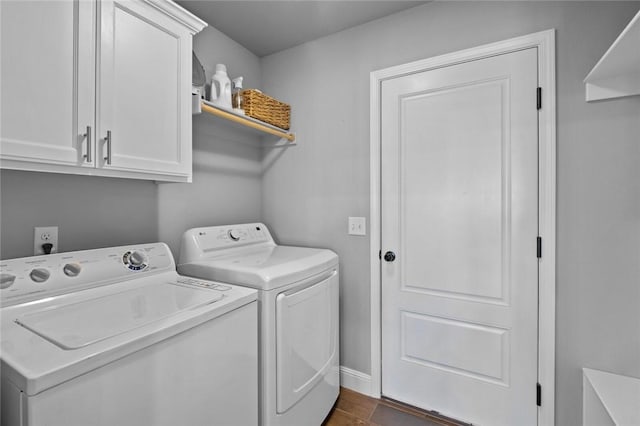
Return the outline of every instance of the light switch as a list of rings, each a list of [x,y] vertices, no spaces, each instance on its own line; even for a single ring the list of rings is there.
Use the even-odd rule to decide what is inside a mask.
[[[348,234],[353,235],[366,236],[366,217],[348,217]]]

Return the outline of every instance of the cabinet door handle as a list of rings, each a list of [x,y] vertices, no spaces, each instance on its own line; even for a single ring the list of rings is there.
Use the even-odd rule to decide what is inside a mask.
[[[85,136],[87,144],[86,153],[83,157],[85,158],[87,163],[91,163],[92,161],[92,135],[91,130],[92,132],[91,126],[87,126],[86,129],[86,133],[82,136]]]
[[[106,155],[104,159],[107,165],[111,165],[111,131],[107,129],[107,134],[105,139],[106,151]]]

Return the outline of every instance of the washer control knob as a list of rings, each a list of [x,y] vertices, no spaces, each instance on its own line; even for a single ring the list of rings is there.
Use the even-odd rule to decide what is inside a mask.
[[[5,289],[13,285],[15,281],[16,277],[15,275],[7,273],[1,273],[0,276],[0,289]]]
[[[64,264],[63,270],[64,274],[69,277],[75,277],[79,275],[81,271],[82,268],[80,264],[76,263],[69,263],[65,265]]]
[[[134,266],[139,266],[145,263],[145,258],[144,254],[138,251],[135,251],[130,254],[129,259],[129,263]]]
[[[34,282],[38,283],[42,283],[48,280],[50,276],[50,271],[45,268],[34,268],[30,273],[30,277]]]
[[[124,254],[123,259],[124,265],[129,269],[133,271],[138,271],[145,270],[148,266],[148,261],[146,256],[143,252],[137,251],[129,251]]]
[[[229,230],[228,233],[229,237],[234,241],[236,241],[240,240],[240,236],[238,232],[238,231],[231,229],[233,230]]]

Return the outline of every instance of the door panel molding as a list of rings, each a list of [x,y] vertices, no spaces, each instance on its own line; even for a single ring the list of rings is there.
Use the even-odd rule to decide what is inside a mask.
[[[539,193],[538,206],[538,231],[542,239],[543,257],[539,259],[538,356],[538,380],[543,389],[541,405],[538,409],[538,425],[553,426],[555,414],[555,295],[556,199],[556,140],[555,29],[544,31],[426,59],[370,72],[370,225],[371,231],[370,248],[371,298],[371,385],[368,394],[374,397],[381,397],[381,263],[379,256],[381,245],[381,96],[382,82],[389,79],[530,48],[536,48],[538,55],[538,78],[542,93],[542,108],[538,114],[538,149],[539,153],[538,174]],[[532,240],[532,255],[535,255],[535,244]]]
[[[509,114],[511,97],[509,79],[501,78],[482,79],[404,94],[399,95],[400,124],[397,137],[398,141],[403,141],[403,134],[408,134],[407,123],[410,119],[409,115],[410,104],[433,104],[432,112],[437,115],[439,110],[445,110],[443,103],[451,102],[450,96],[460,96],[460,103],[455,103],[459,114],[464,114],[464,96],[481,97],[482,92],[489,93],[502,104],[496,103],[500,111],[493,111],[496,118],[501,118],[493,130],[500,133],[501,144],[492,147],[501,161],[485,167],[501,167],[501,187],[502,199],[500,223],[494,223],[495,228],[487,230],[483,238],[487,238],[499,231],[501,246],[501,260],[495,267],[493,279],[484,279],[485,283],[494,281],[496,284],[491,292],[479,293],[480,287],[460,288],[454,284],[468,281],[453,277],[447,282],[432,281],[432,285],[410,285],[416,277],[424,278],[430,274],[422,268],[425,262],[415,262],[408,258],[411,254],[409,240],[428,240],[427,236],[419,235],[419,224],[403,221],[398,232],[400,236],[400,245],[398,249],[403,255],[398,260],[401,266],[399,269],[401,289],[420,293],[465,300],[485,301],[499,305],[508,306],[510,302],[509,287],[509,268],[511,252],[511,164],[509,160],[511,156],[511,137],[507,124],[511,120],[504,114]],[[430,169],[435,165],[424,160],[412,146],[400,143],[399,150],[399,217],[406,217],[406,212],[411,210],[408,193],[412,180],[409,170],[420,170],[416,167],[411,167],[412,161],[424,162],[425,171]],[[472,236],[466,233],[455,234],[450,233],[457,246],[467,246],[477,235]],[[472,126],[478,131],[483,127],[487,127],[486,116],[481,118],[465,115],[468,125]],[[430,209],[439,220],[452,216],[454,208],[436,212]],[[498,253],[484,253],[485,258],[477,262],[485,265]],[[432,247],[427,256],[438,255],[442,248],[436,250]],[[418,264],[417,272],[410,266]],[[491,104],[484,102],[485,108],[489,108]],[[455,276],[456,272],[451,270],[450,275]],[[415,232],[406,232],[411,228]],[[436,176],[430,175],[430,180]],[[426,177],[422,175],[418,179]]]
[[[510,330],[499,327],[460,320],[449,317],[443,317],[403,311],[401,315],[401,355],[404,360],[449,372],[507,387],[509,386],[509,344]],[[475,344],[475,357],[471,358],[465,356],[461,357],[455,350],[456,343],[462,340],[472,340]],[[446,335],[450,338],[436,347],[430,343],[430,336],[441,336]],[[421,339],[409,339],[413,335],[419,335]],[[486,363],[494,359],[499,359],[499,363]],[[488,339],[493,345],[486,345]]]

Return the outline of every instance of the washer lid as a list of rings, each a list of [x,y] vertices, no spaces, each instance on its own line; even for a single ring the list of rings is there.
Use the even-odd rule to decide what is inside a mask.
[[[141,287],[126,291],[59,307],[51,307],[45,310],[29,313],[14,320],[19,324],[58,346],[64,349],[77,349],[115,336],[184,311],[215,302],[223,297],[220,292],[197,291],[193,289],[169,283],[161,283],[156,285]]]
[[[269,290],[290,284],[313,276],[338,265],[338,257],[332,250],[323,249],[274,245],[276,246],[249,247],[235,250],[231,253],[224,255],[219,254],[208,259],[178,265],[178,271],[182,274],[217,281],[246,286],[262,290]]]
[[[185,280],[173,270],[161,273],[15,305],[0,308],[0,366],[2,376],[28,395],[34,395],[160,342],[167,341],[173,337],[255,301],[258,295],[255,290],[234,286],[225,286],[224,290],[200,285],[196,280]],[[65,332],[76,334],[80,338],[69,338]],[[77,347],[67,350],[63,345]],[[185,285],[182,280],[194,282]]]

